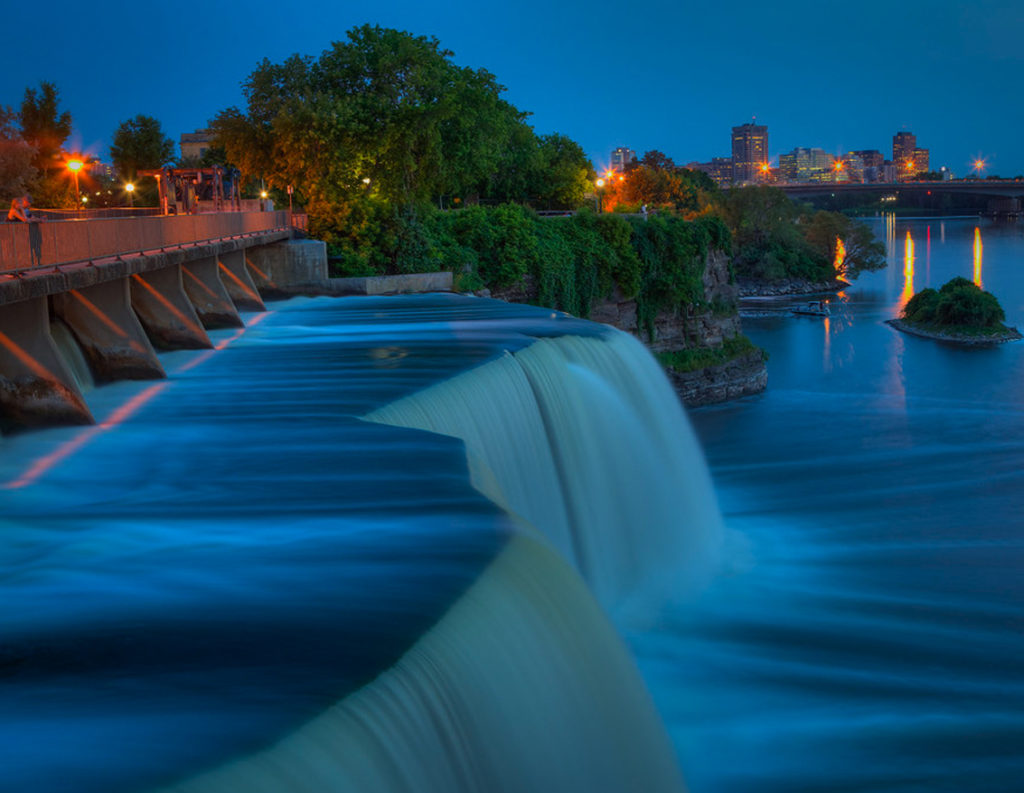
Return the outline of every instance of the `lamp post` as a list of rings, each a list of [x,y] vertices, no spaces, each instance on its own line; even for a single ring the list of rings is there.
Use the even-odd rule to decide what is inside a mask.
[[[75,158],[67,162],[67,167],[73,174],[76,193],[76,205],[80,205],[82,203],[79,189],[79,172],[83,166],[83,162],[79,159]]]
[[[605,185],[605,180],[600,178],[596,180],[595,185],[597,189],[596,196],[597,194],[597,211],[599,214],[603,211],[602,207],[603,189]]]
[[[125,186],[125,189],[128,194],[130,206],[132,209],[134,205],[133,201],[133,197],[135,186],[132,182],[128,182]]]

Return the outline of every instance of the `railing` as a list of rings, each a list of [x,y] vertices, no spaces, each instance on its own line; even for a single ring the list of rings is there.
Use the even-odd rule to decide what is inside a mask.
[[[75,209],[43,209],[31,208],[32,216],[48,220],[79,220],[124,217],[138,217],[160,215],[161,211],[159,207],[111,207],[107,208]]]
[[[8,273],[76,262],[112,258],[121,255],[158,252],[164,249],[188,246],[264,232],[289,231],[287,211],[269,212],[233,212],[187,215],[21,223],[0,223],[0,272]]]

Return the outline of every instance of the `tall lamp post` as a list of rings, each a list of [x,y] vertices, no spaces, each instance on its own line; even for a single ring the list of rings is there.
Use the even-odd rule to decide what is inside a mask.
[[[73,174],[76,193],[76,206],[80,206],[82,204],[79,187],[79,172],[83,166],[83,162],[79,159],[68,160],[67,167]]]
[[[128,194],[130,206],[132,209],[134,205],[133,201],[133,197],[135,186],[132,182],[128,182],[125,186],[125,189]]]
[[[605,184],[605,179],[598,178],[595,183],[597,189],[596,193],[597,199],[597,210],[599,214],[603,211],[602,205],[603,191]]]

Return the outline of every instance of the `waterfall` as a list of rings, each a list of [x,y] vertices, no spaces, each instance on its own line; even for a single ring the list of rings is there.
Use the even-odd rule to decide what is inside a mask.
[[[225,790],[252,793],[366,793],[521,793],[525,791],[561,791],[679,793],[683,788],[674,753],[632,659],[577,575],[544,544],[524,533],[514,538],[457,604],[398,663],[369,684],[271,748],[170,788],[173,793],[220,793]]]
[[[702,453],[679,401],[656,362],[639,341],[628,335],[611,329],[597,337],[567,336],[540,339],[531,345],[365,415],[368,420],[428,430],[463,439],[474,485],[488,497],[533,525],[581,572],[600,601],[613,611],[634,597],[672,597],[697,585],[713,568],[722,531],[720,516]]]
[[[61,320],[53,320],[50,324],[50,333],[62,358],[63,358],[81,393],[91,390],[94,386],[94,380],[90,369],[81,348],[68,327]]]

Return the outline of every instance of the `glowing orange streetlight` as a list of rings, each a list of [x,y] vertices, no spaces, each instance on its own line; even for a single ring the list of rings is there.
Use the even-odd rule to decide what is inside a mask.
[[[84,164],[80,159],[75,158],[68,161],[66,166],[73,174],[76,193],[76,204],[80,204],[81,200],[79,188],[79,179],[78,175]]]
[[[128,194],[129,198],[130,206],[133,207],[133,197],[135,186],[133,183],[130,182],[125,185],[125,189]]]
[[[975,160],[973,164],[975,172],[980,176],[982,171],[986,168],[986,161],[980,158]]]

